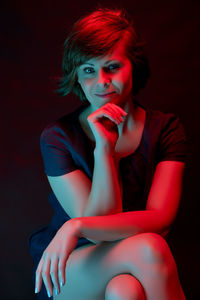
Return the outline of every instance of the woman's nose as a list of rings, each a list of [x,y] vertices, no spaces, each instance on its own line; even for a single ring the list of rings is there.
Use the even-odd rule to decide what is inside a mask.
[[[102,87],[106,86],[110,84],[111,80],[108,73],[104,72],[106,71],[102,69],[100,70],[99,70],[96,83],[98,86],[102,86]]]

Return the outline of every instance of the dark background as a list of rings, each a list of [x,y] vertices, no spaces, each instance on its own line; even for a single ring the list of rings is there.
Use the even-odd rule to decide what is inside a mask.
[[[1,265],[1,286],[0,299],[35,299],[31,278],[32,263],[27,244],[27,240],[30,233],[37,228],[46,225],[50,220],[52,212],[47,201],[47,197],[50,189],[44,174],[39,145],[39,139],[41,131],[48,123],[78,107],[81,103],[73,96],[61,98],[54,93],[55,84],[53,78],[61,75],[62,45],[71,26],[77,19],[95,7],[97,2],[91,0],[83,1],[65,1],[41,0],[39,1],[5,1],[1,3],[0,19],[1,63],[1,119],[1,145],[0,149],[1,157],[1,213],[0,225],[2,230],[0,251]],[[133,16],[138,30],[148,42],[148,50],[152,74],[147,86],[136,98],[144,105],[167,112],[173,112],[179,115],[184,125],[188,140],[188,151],[183,193],[180,210],[169,237],[169,243],[178,266],[180,277],[187,299],[199,299],[199,232],[199,108],[199,52],[200,48],[198,42],[199,28],[199,1],[157,0],[148,0],[124,1],[100,1],[100,3],[108,5],[123,3],[123,7]]]

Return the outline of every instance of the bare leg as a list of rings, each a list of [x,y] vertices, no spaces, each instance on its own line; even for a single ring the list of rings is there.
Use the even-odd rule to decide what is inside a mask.
[[[120,274],[122,275],[115,276],[108,284],[106,288],[105,295],[105,300],[146,300],[146,298],[144,290],[142,286],[138,280],[133,276],[129,274]]]
[[[144,233],[114,242],[106,242],[96,245],[91,245],[76,249],[69,257],[66,268],[66,282],[58,296],[54,295],[54,300],[66,300],[70,299],[83,300],[105,300],[106,288],[108,293],[109,282],[115,277],[122,274],[130,274],[136,278],[141,284],[144,289],[147,300],[185,300],[183,292],[181,288],[175,263],[166,241],[159,235],[152,233]]]

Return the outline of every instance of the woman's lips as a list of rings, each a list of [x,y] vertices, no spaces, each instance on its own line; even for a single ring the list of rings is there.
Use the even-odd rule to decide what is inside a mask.
[[[94,95],[102,98],[108,97],[114,94],[116,92],[109,92],[111,93],[100,94],[96,94]]]

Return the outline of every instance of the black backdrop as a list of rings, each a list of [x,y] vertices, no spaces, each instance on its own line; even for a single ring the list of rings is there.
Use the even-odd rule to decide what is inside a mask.
[[[31,272],[32,262],[28,252],[27,239],[29,234],[35,229],[48,223],[52,215],[52,211],[47,202],[47,197],[50,190],[43,169],[39,146],[39,137],[43,128],[51,121],[79,106],[80,102],[74,97],[59,98],[54,92],[55,84],[53,78],[61,74],[62,45],[68,31],[75,20],[95,7],[95,1],[62,1],[57,0],[23,1],[1,2],[0,18],[1,64],[1,109],[3,113],[1,119],[1,127],[2,141],[0,149],[1,157],[1,214],[0,225],[2,230],[0,251],[1,265],[0,269],[1,275],[1,299],[35,299],[31,278]],[[133,1],[124,0],[123,5],[135,19],[136,26],[148,43],[148,50],[152,74],[147,86],[137,97],[143,105],[168,112],[173,112],[179,115],[185,127],[188,139],[188,153],[182,200],[179,213],[171,232],[169,243],[178,265],[181,281],[188,299],[198,299],[200,295],[199,290],[199,223],[199,125],[199,60],[198,55],[200,48],[198,43],[199,25],[199,1],[157,0],[147,0]],[[98,1],[107,5],[120,5],[120,1]]]

